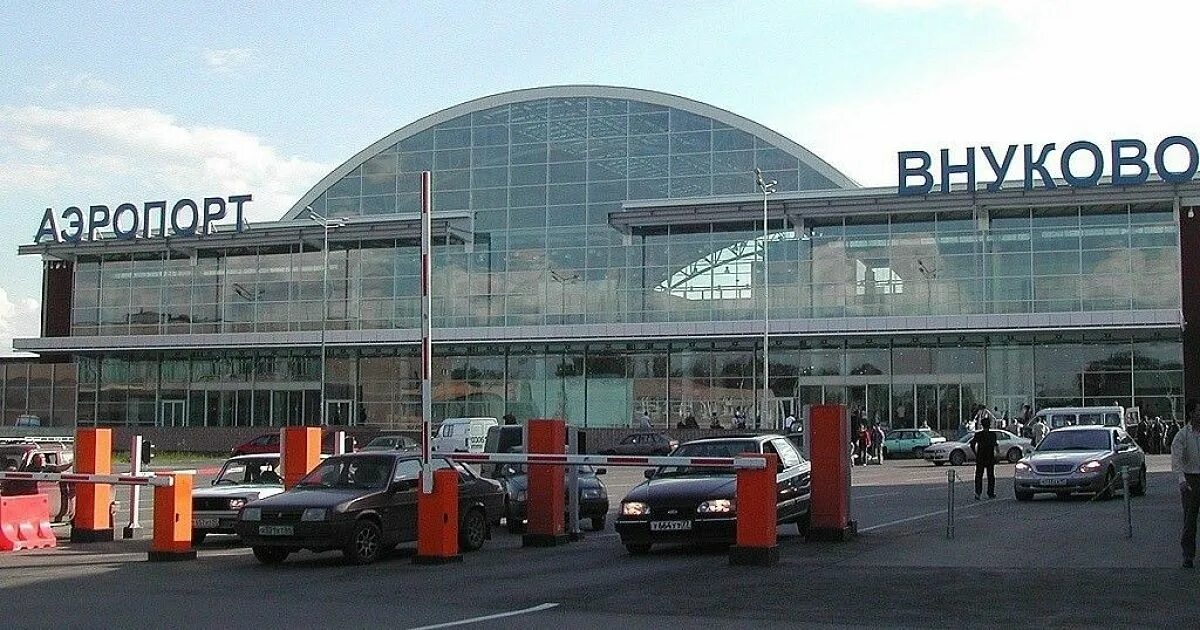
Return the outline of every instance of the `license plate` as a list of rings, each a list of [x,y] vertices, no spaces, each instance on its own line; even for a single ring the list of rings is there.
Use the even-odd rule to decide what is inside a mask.
[[[265,536],[288,536],[293,535],[294,531],[293,526],[265,525],[259,526],[259,534]]]
[[[1069,484],[1069,480],[1064,478],[1058,479],[1045,479],[1041,481],[1042,485],[1055,486],[1064,486]]]
[[[193,528],[200,529],[214,529],[219,527],[220,523],[219,518],[195,518],[193,521]]]
[[[688,531],[692,529],[692,521],[688,520],[675,520],[671,521],[652,521],[650,524],[651,531]]]

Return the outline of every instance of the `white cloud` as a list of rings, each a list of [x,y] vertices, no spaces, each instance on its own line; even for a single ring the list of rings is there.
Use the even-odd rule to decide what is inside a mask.
[[[251,193],[255,199],[247,206],[248,220],[276,220],[331,167],[297,157],[284,156],[253,134],[227,128],[184,125],[171,116],[158,110],[102,107],[55,109],[31,106],[26,107],[0,107],[0,137],[19,138],[19,142],[0,147],[0,186],[31,200],[33,208],[102,203],[109,205],[158,199]]]
[[[247,48],[206,49],[202,50],[202,57],[207,67],[217,72],[226,73],[252,66],[255,60],[255,54],[254,50]]]
[[[981,41],[978,49],[941,57],[935,66],[907,69],[889,85],[865,85],[856,96],[813,111],[801,112],[784,131],[864,185],[896,185],[896,151],[918,148],[933,153],[945,147],[961,160],[967,146],[1056,143],[1059,150],[1073,140],[1090,140],[1104,147],[1114,138],[1141,138],[1153,147],[1163,137],[1178,134],[1196,137],[1194,106],[1200,98],[1200,86],[1186,80],[1194,53],[1193,25],[1200,19],[1200,3],[1139,2],[1135,9],[1122,2],[996,2],[976,3],[930,0],[868,0],[882,10],[907,7],[978,6],[1020,34],[1014,46],[995,47]]]
[[[0,356],[9,356],[15,354],[12,349],[12,338],[17,337],[37,337],[40,331],[39,317],[40,313],[38,301],[28,298],[12,300],[4,289],[0,287]]]

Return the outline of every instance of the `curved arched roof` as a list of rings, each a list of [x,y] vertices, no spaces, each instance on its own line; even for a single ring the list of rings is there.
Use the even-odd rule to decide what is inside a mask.
[[[733,113],[701,102],[662,92],[624,87],[589,85],[563,85],[515,90],[475,99],[434,113],[405,126],[369,145],[324,177],[292,206],[282,220],[299,219],[306,206],[311,204],[330,187],[370,159],[401,141],[432,128],[441,123],[474,113],[506,105],[542,99],[590,97],[635,101],[672,108],[709,118],[757,137],[792,155],[806,166],[838,188],[859,188],[858,184],[841,172],[802,146],[782,135],[762,125]]]

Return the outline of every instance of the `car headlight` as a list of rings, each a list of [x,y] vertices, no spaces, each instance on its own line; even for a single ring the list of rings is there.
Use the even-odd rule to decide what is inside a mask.
[[[239,515],[240,520],[247,521],[261,521],[261,508],[252,507],[242,509]]]
[[[229,509],[234,510],[238,510],[245,506],[248,501],[244,498],[233,498],[229,500],[228,505]]]
[[[1027,462],[1021,461],[1016,464],[1015,470],[1019,472],[1031,472],[1032,468]]]
[[[306,508],[302,514],[301,521],[305,521],[309,522],[316,521],[324,521],[328,519],[328,511],[323,508]]]
[[[648,504],[641,502],[632,501],[622,503],[621,514],[624,516],[645,516],[649,515],[650,511]]]
[[[1099,471],[1104,465],[1101,461],[1093,460],[1085,463],[1079,466],[1078,471],[1082,473],[1091,473]]]
[[[719,499],[717,500],[711,500],[703,502],[697,507],[697,514],[711,514],[732,513],[735,509],[735,501],[728,499]]]

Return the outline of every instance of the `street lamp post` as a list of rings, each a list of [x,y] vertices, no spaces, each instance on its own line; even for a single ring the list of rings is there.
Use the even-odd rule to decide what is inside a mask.
[[[320,384],[321,426],[328,426],[326,391],[326,363],[327,353],[326,342],[327,322],[329,313],[328,306],[329,235],[330,230],[345,226],[348,218],[341,218],[329,219],[317,213],[310,207],[306,207],[309,218],[323,226],[323,253],[324,257],[323,272],[323,297],[322,322],[320,338]]]
[[[760,423],[769,419],[771,391],[770,387],[769,344],[770,301],[768,243],[769,232],[768,221],[768,195],[774,192],[777,184],[777,180],[765,180],[760,169],[756,168],[754,172],[756,179],[756,185],[763,195],[763,234],[761,247],[763,268],[763,400],[761,418],[756,424],[756,428],[761,428]]]
[[[581,280],[580,276],[576,271],[570,274],[562,273],[554,269],[550,269],[549,273],[552,279],[558,283],[560,287],[560,323],[565,325],[565,290],[567,284],[573,284]],[[565,380],[565,376],[560,373],[560,390],[559,417],[566,420],[565,403],[566,395]]]

